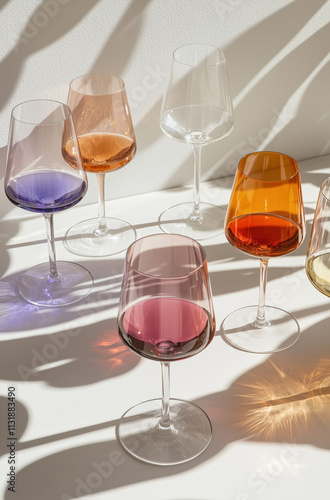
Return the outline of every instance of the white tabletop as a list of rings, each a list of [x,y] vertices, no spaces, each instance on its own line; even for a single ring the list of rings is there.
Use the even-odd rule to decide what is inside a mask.
[[[314,396],[308,391],[330,385],[330,332],[329,299],[318,292],[307,279],[304,269],[306,251],[319,188],[323,180],[330,175],[330,157],[300,162],[307,224],[307,235],[301,247],[291,254],[270,260],[266,303],[289,310],[299,321],[301,332],[300,340],[288,350],[272,355],[249,354],[230,347],[219,334],[220,324],[227,314],[237,308],[258,302],[259,261],[235,250],[222,235],[202,242],[207,252],[217,320],[217,336],[203,352],[190,359],[173,363],[171,368],[171,396],[196,402],[206,411],[212,421],[213,433],[211,444],[201,456],[183,465],[163,467],[144,464],[128,456],[116,438],[116,424],[124,412],[135,404],[161,396],[161,376],[159,363],[144,359],[128,351],[117,337],[116,318],[124,253],[107,258],[84,259],[68,252],[63,245],[63,236],[68,227],[97,213],[97,206],[78,206],[55,216],[57,259],[80,262],[89,269],[95,280],[94,290],[85,300],[70,307],[54,309],[33,307],[18,296],[16,290],[18,276],[27,268],[47,260],[47,249],[43,216],[15,210],[1,222],[1,264],[2,276],[0,284],[1,322],[1,396],[1,493],[3,500],[67,500],[71,498],[167,500],[307,500],[328,498],[330,487],[330,396]],[[107,202],[107,214],[127,220],[136,227],[137,237],[161,231],[157,222],[159,214],[167,207],[184,200],[191,201],[191,188],[183,188]],[[202,184],[201,198],[227,207],[233,178]],[[7,430],[8,390],[12,386],[16,391],[16,441],[11,440]],[[255,402],[295,395],[295,400],[272,409],[253,407]],[[7,490],[11,456],[15,457],[15,494]],[[111,173],[106,179],[111,184]]]

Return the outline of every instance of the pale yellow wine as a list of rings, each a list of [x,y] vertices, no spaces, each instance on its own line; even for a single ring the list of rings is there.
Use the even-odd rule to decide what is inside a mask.
[[[313,254],[306,264],[306,269],[307,275],[310,280],[315,287],[324,294],[330,297],[330,248],[329,250],[320,254]]]

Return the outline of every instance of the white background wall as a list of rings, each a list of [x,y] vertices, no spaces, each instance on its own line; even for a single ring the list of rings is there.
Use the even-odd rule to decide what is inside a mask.
[[[219,46],[225,51],[235,112],[235,127],[230,137],[203,149],[203,180],[210,179],[233,173],[239,158],[250,151],[268,149],[284,152],[299,160],[330,154],[330,1],[319,0],[25,0],[0,0],[0,172],[3,179],[10,113],[13,106],[22,101],[37,98],[50,98],[66,101],[69,82],[76,76],[90,72],[109,72],[122,77],[126,83],[137,139],[138,151],[134,160],[122,170],[107,175],[107,199],[115,198],[193,183],[192,153],[189,146],[175,142],[163,135],[159,127],[160,105],[174,49],[185,43],[202,42]],[[82,203],[95,203],[97,198],[95,177],[91,176],[89,191]],[[0,216],[14,209],[2,193]]]

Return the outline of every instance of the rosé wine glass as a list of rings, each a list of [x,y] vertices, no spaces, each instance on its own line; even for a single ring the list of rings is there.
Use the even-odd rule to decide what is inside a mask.
[[[118,77],[108,74],[88,74],[74,79],[70,84],[67,104],[72,110],[72,116],[77,135],[83,166],[86,172],[96,174],[98,189],[98,218],[90,219],[81,222],[69,229],[66,235],[65,245],[68,250],[78,255],[99,257],[115,254],[127,249],[130,244],[134,241],[136,236],[134,228],[127,222],[120,219],[105,216],[105,174],[122,168],[134,158],[136,151],[136,140],[124,82]],[[64,147],[64,154],[70,162],[71,155],[76,153],[75,146],[70,140]]]
[[[165,465],[183,463],[199,455],[209,444],[212,433],[211,423],[203,410],[194,404],[177,399],[170,399],[170,365],[172,361],[185,359],[201,352],[211,341],[215,333],[215,320],[211,288],[205,252],[201,245],[189,237],[171,234],[156,234],[139,239],[129,247],[126,256],[118,318],[119,335],[126,346],[138,355],[161,363],[162,379],[162,398],[150,400],[136,405],[124,414],[119,424],[118,433],[120,441],[129,453],[143,461],[154,464]]]
[[[87,296],[93,285],[92,275],[82,266],[71,262],[56,261],[53,218],[54,214],[77,204],[85,195],[87,188],[87,178],[78,153],[77,140],[72,120],[70,108],[66,105],[52,100],[40,99],[19,104],[12,110],[9,135],[5,181],[5,192],[9,200],[15,205],[31,212],[44,214],[46,226],[49,256],[49,262],[37,265],[23,274],[19,281],[19,291],[27,301],[40,306],[64,306],[78,301]],[[62,149],[63,141],[71,141],[76,148],[69,164],[63,156]]]
[[[265,305],[267,274],[269,258],[285,255],[297,249],[301,244],[305,235],[305,219],[299,168],[295,160],[285,154],[265,151],[248,154],[240,160],[234,181],[225,221],[225,234],[230,244],[246,254],[260,259],[259,305],[244,307],[230,314],[221,324],[221,334],[228,343],[242,350],[257,353],[269,353],[281,351],[291,346],[298,340],[300,333],[299,324],[291,314],[279,308]]]

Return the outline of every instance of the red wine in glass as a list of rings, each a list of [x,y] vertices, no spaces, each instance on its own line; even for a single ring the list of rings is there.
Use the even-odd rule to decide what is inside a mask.
[[[191,403],[177,399],[169,399],[169,372],[171,362],[196,355],[206,348],[215,335],[215,321],[211,288],[205,252],[203,248],[197,241],[185,236],[163,233],[141,238],[131,245],[127,251],[118,314],[118,332],[125,345],[138,355],[161,363],[162,375],[162,398],[140,403],[126,412],[120,421],[118,428],[118,436],[125,449],[132,455],[145,462],[163,465],[183,463],[199,455],[209,444],[212,433],[210,421],[202,409]]]
[[[138,354],[145,357],[162,361],[171,361],[185,358],[198,353],[206,347],[213,335],[212,320],[209,313],[202,307],[190,301],[169,297],[158,297],[144,300],[128,308],[119,320],[119,329],[121,337],[127,345]]]

